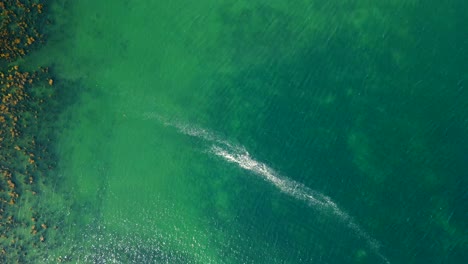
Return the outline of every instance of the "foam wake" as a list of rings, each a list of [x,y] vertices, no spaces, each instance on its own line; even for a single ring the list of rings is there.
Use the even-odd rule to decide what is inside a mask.
[[[253,173],[273,185],[279,190],[285,194],[295,198],[304,202],[309,206],[322,211],[327,211],[338,217],[338,219],[350,228],[359,237],[365,240],[373,251],[382,259],[384,263],[391,263],[380,252],[380,243],[366,233],[354,220],[351,216],[340,208],[331,198],[304,185],[281,175],[267,165],[252,158],[248,151],[243,146],[239,146],[221,138],[214,133],[202,128],[186,124],[179,121],[170,121],[154,113],[148,113],[144,115],[146,119],[155,119],[167,126],[175,127],[181,133],[190,136],[199,138],[211,143],[210,152],[230,163],[236,164],[240,167]]]
[[[227,150],[219,146],[213,145],[211,148],[211,152],[231,163],[235,163],[242,168],[248,170],[261,177],[268,182],[272,184],[282,192],[297,199],[305,202],[310,206],[323,211],[327,210],[335,215],[355,232],[356,235],[365,239],[373,250],[379,250],[379,243],[360,228],[354,221],[351,216],[339,208],[337,204],[329,197],[319,192],[313,190],[300,183],[279,175],[279,174],[265,164],[253,159],[247,151],[238,149]]]

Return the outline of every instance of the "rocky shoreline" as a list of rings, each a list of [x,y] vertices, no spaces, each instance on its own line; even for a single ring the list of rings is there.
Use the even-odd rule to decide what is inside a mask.
[[[42,31],[47,22],[45,15],[47,6],[41,1],[18,1],[7,0],[0,3],[1,22],[0,55],[0,230],[0,263],[28,263],[50,258],[50,250],[55,247],[53,238],[59,234],[59,220],[48,216],[49,210],[44,193],[50,191],[53,174],[57,163],[52,144],[57,133],[53,123],[59,118],[61,106],[56,81],[47,67],[24,71],[28,66],[24,61],[30,53],[38,49],[45,40]]]

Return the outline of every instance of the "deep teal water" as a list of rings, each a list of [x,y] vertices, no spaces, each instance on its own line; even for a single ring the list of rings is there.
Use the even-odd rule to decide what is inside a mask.
[[[51,253],[51,258],[66,257],[73,263],[284,263],[466,263],[468,248],[467,204],[468,94],[466,87],[468,63],[468,7],[466,1],[293,1],[136,1],[84,1],[53,5],[52,17],[56,25],[45,48],[33,56],[33,61],[52,64],[68,88],[81,92],[62,118],[64,129],[58,142],[61,191],[72,205],[67,215],[63,247]]]

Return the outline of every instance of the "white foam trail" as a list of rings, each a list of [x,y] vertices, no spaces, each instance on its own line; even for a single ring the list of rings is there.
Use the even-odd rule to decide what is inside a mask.
[[[211,149],[214,154],[223,158],[229,162],[235,163],[241,167],[263,177],[266,180],[271,183],[283,192],[296,198],[307,202],[311,206],[329,207],[338,210],[337,205],[327,197],[311,190],[301,184],[298,183],[285,178],[280,178],[275,171],[264,164],[252,159],[247,151],[238,152],[240,151],[231,152],[219,146],[213,145]]]
[[[174,120],[170,120],[156,113],[152,112],[148,112],[144,114],[144,118],[147,119],[157,120],[167,126],[173,127],[179,130],[183,134],[203,139],[207,141],[214,142],[221,145],[234,149],[244,149],[234,145],[218,136],[214,134],[214,133],[203,128],[192,125],[189,125],[180,121]]]
[[[306,202],[309,206],[321,209],[322,210],[328,210],[335,214],[361,237],[365,238],[375,250],[379,248],[378,242],[373,239],[364,232],[353,220],[347,213],[340,209],[336,203],[329,197],[323,194],[313,190],[297,182],[281,176],[276,172],[265,164],[257,161],[252,158],[247,151],[231,150],[231,152],[218,146],[213,145],[211,149],[212,153],[223,158],[230,163],[234,163],[244,169],[248,170],[261,177],[276,187],[282,192],[299,200]]]
[[[154,113],[146,113],[145,118],[158,120],[167,126],[175,127],[182,133],[194,137],[200,138],[213,143],[210,150],[214,154],[222,158],[228,162],[236,164],[240,167],[251,172],[272,184],[282,192],[306,203],[310,206],[322,210],[328,210],[338,217],[340,221],[344,222],[350,229],[354,231],[356,235],[362,238],[367,242],[369,246],[385,263],[390,264],[387,258],[380,253],[380,246],[379,242],[370,236],[355,222],[351,216],[344,211],[329,197],[319,192],[313,190],[302,184],[281,175],[265,164],[253,159],[244,147],[238,146],[220,138],[213,133],[205,129],[189,125],[176,121],[170,121]]]

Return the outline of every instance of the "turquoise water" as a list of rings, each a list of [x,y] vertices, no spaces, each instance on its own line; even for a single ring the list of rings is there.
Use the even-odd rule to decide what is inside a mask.
[[[441,3],[434,1],[216,1],[96,1],[82,0],[53,5],[51,17],[55,24],[45,48],[33,56],[32,62],[52,64],[65,89],[78,90],[75,102],[62,116],[63,130],[58,141],[60,191],[71,205],[64,222],[62,247],[51,253],[51,259],[67,259],[74,263],[465,263],[468,251],[467,200],[468,94],[466,88],[468,54],[467,1],[452,0]]]

